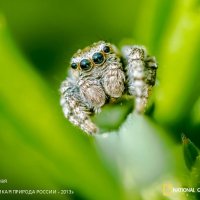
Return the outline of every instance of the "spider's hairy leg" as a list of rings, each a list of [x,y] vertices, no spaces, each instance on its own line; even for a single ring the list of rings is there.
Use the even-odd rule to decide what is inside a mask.
[[[143,46],[139,46],[135,45],[136,46],[127,46],[123,47],[122,51],[124,58],[125,56],[126,64],[126,70],[128,89],[129,94],[133,95],[135,98],[135,108],[138,113],[143,113],[145,110],[152,88],[152,87],[155,83],[156,75],[156,70],[157,66],[155,58],[147,56],[147,54],[146,50]]]
[[[154,86],[156,81],[156,72],[158,67],[157,64],[156,58],[153,56],[147,56],[145,60],[146,66],[146,80],[147,84],[148,84],[152,86]]]
[[[93,134],[97,132],[98,131],[97,127],[93,124],[90,118],[90,114],[91,114],[90,110],[84,102],[80,94],[79,89],[76,84],[72,80],[68,78],[62,82],[60,89],[61,95],[61,99],[60,103],[62,107],[65,117],[69,119],[70,122],[79,127],[84,131],[89,134]]]
[[[117,64],[113,63],[115,64],[109,64],[104,75],[102,77],[102,83],[105,91],[110,97],[117,98],[121,97],[124,91],[125,74],[124,73],[122,69],[122,68],[121,64]]]

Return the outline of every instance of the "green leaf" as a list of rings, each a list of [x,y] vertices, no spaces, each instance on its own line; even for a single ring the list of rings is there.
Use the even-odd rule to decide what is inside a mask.
[[[121,178],[121,181],[129,192],[137,188],[141,189],[146,187],[150,185],[160,177],[162,177],[168,173],[173,173],[174,169],[174,164],[175,160],[171,153],[170,149],[173,149],[174,145],[173,143],[167,134],[149,118],[146,116],[142,116],[135,113],[131,113],[126,120],[122,125],[117,132],[107,133],[100,135],[96,136],[96,141],[100,152],[105,160],[114,168],[113,170],[117,171]]]
[[[110,105],[106,105],[102,108],[102,112],[100,114],[96,115],[93,117],[95,124],[99,127],[101,132],[106,132],[110,131],[117,130],[124,121],[129,113],[132,112],[133,108],[134,101],[133,98],[127,99],[128,98],[123,98]]]
[[[155,103],[156,103],[155,116],[156,120],[163,124],[167,124],[172,126],[181,122],[186,118],[187,118],[191,111],[191,108],[197,99],[199,95],[199,76],[200,70],[199,66],[200,64],[199,55],[200,37],[199,39],[200,31],[200,15],[198,9],[197,1],[192,0],[190,1],[176,1],[176,5],[174,10],[169,19],[168,23],[168,27],[165,32],[162,39],[162,43],[158,59],[159,65],[158,73],[159,85],[155,88],[156,96]]]

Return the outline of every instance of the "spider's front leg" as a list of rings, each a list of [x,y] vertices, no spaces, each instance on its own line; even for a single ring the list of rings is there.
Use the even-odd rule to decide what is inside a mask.
[[[135,45],[136,46],[126,46],[122,48],[122,53],[125,59],[126,63],[126,72],[128,88],[128,92],[135,97],[135,108],[138,113],[143,113],[145,110],[148,100],[150,94],[153,86],[155,84],[156,76],[157,63],[156,62],[155,57],[153,57],[147,56],[147,54],[146,50],[143,46],[139,46]]]
[[[77,126],[78,126],[84,131],[89,134],[97,133],[98,129],[92,122],[90,118],[91,111],[90,110],[84,101],[80,93],[79,87],[74,83],[74,81],[69,78],[62,82],[60,89],[61,95],[61,99],[60,103],[62,107],[65,117],[69,119],[70,122]]]

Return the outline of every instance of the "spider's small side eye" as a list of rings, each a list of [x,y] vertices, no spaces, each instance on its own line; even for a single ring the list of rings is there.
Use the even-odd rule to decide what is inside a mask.
[[[96,53],[94,53],[92,57],[93,61],[95,64],[99,64],[103,63],[104,59],[104,57],[102,53],[98,52]]]
[[[91,66],[91,62],[87,59],[83,59],[82,61],[81,59],[80,65],[81,69],[86,70],[90,69],[92,65]]]
[[[77,69],[78,66],[77,63],[72,63],[71,66],[72,69]]]
[[[104,45],[103,50],[105,53],[109,53],[110,51],[110,47],[109,46],[105,46]]]

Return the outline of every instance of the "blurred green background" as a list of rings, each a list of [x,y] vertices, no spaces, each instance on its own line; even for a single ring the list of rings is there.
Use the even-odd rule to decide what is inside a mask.
[[[200,68],[200,2],[196,0],[125,0],[121,1],[61,0],[54,1],[40,0],[24,0],[8,1],[0,0],[0,159],[0,179],[8,179],[8,184],[0,184],[0,190],[7,189],[14,189],[31,190],[35,189],[64,190],[69,189],[73,190],[75,194],[33,195],[0,195],[0,199],[45,199],[104,200],[108,199],[123,200],[142,199],[146,200],[179,199],[199,199],[198,194],[172,193],[166,195],[162,188],[167,184],[176,187],[200,187],[200,178],[199,160],[194,170],[189,171],[185,166],[181,143],[181,133],[184,133],[200,148],[200,84],[199,80]],[[98,40],[105,40],[120,46],[128,43],[141,44],[146,46],[151,55],[155,55],[159,64],[157,81],[146,116],[141,116],[131,113],[133,105],[132,100],[124,101],[112,106],[105,106],[102,113],[94,119],[101,129],[107,133],[93,137],[88,137],[64,118],[59,103],[59,94],[58,90],[61,82],[66,76],[70,58],[77,49],[82,48]]]

